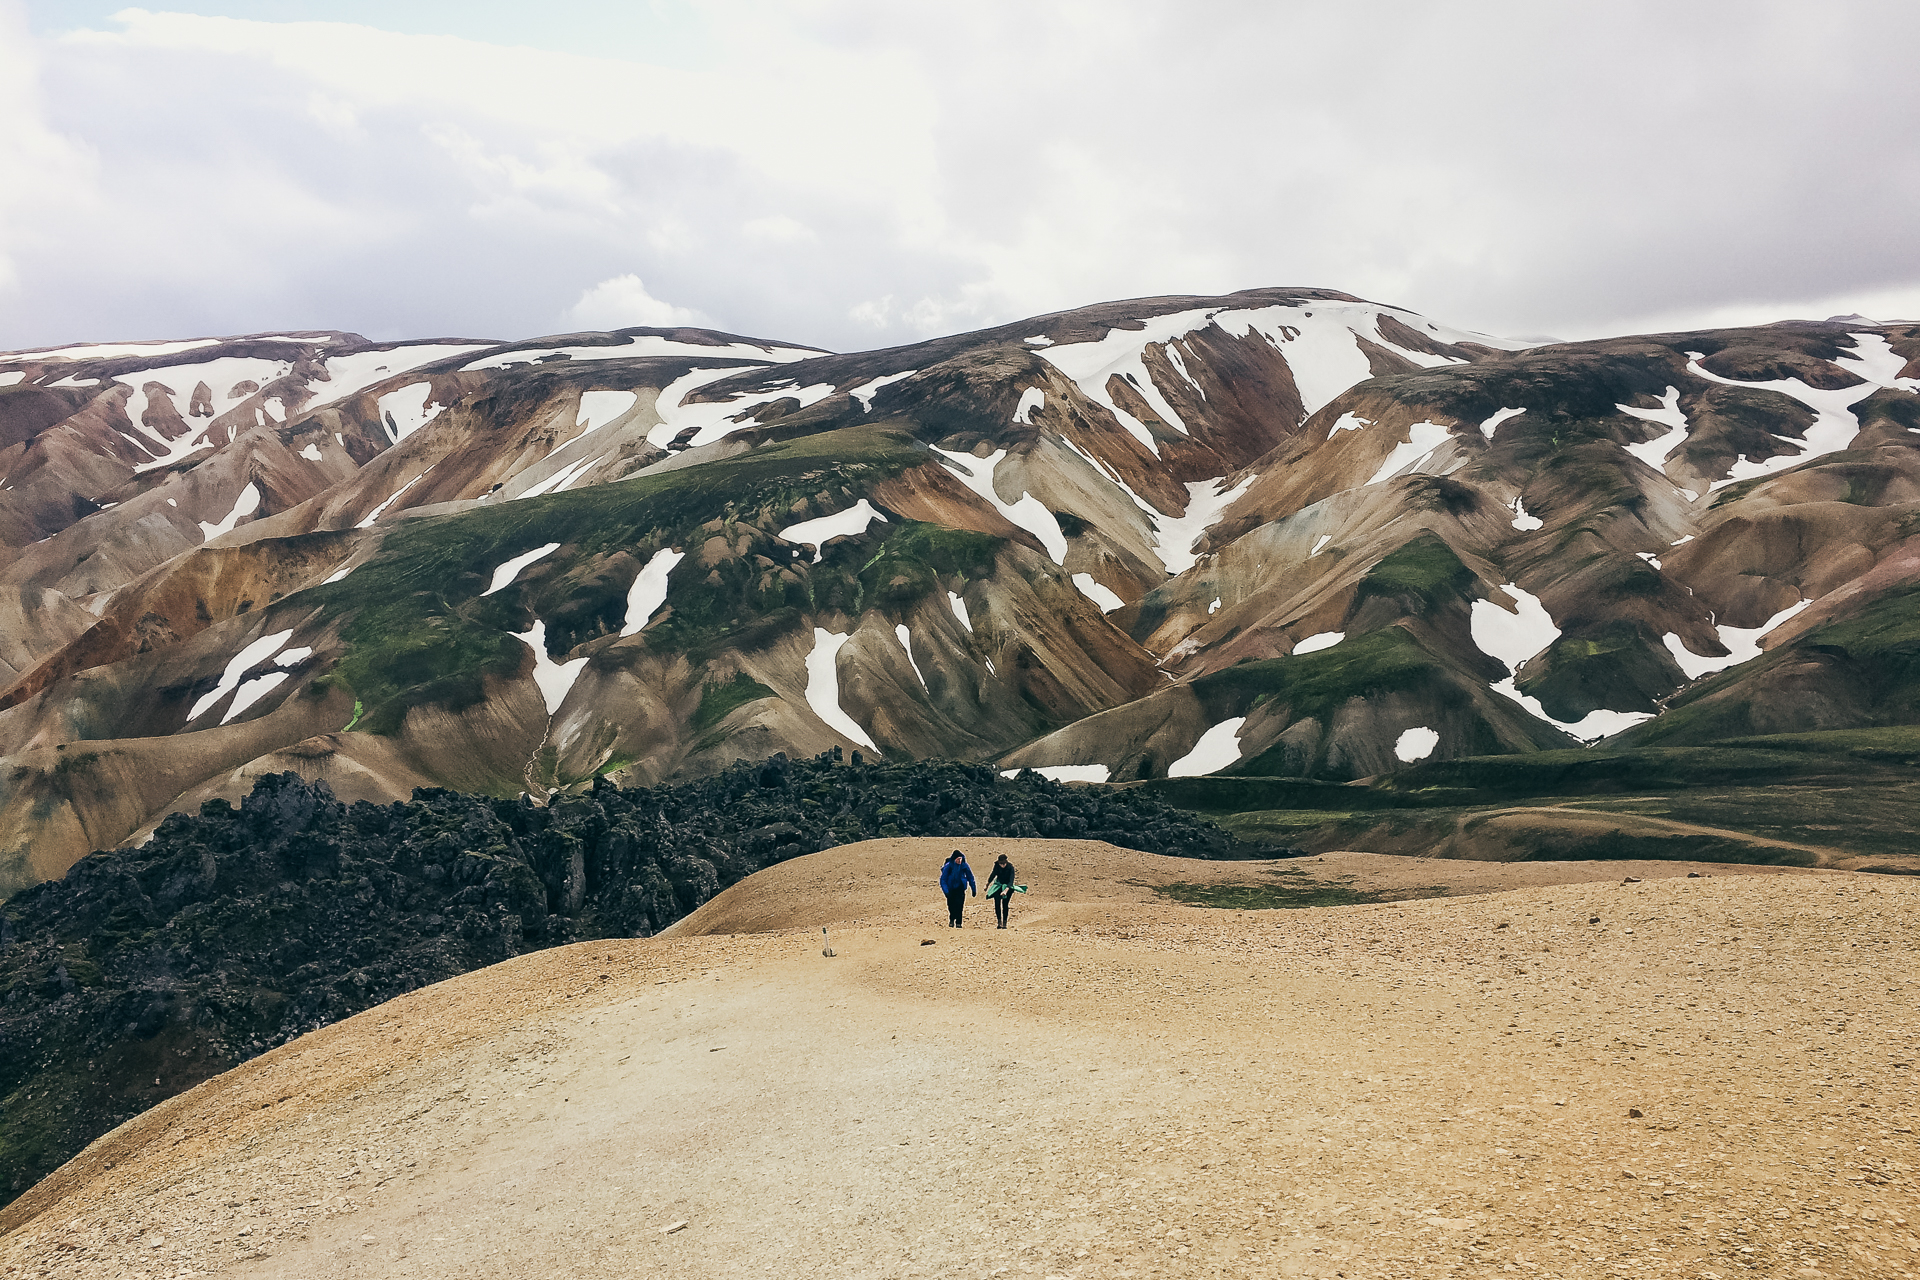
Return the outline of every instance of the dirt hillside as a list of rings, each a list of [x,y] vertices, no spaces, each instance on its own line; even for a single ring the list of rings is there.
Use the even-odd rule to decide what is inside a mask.
[[[1679,875],[1628,884],[1618,863],[1536,868],[1331,856],[1319,865],[1196,864],[1077,842],[1019,842],[1015,857],[1030,888],[1004,933],[975,899],[966,931],[949,930],[931,883],[942,842],[884,840],[791,861],[741,883],[663,938],[543,951],[421,991],[304,1038],[176,1098],[109,1135],[6,1211],[0,1276],[997,1276],[1686,1276],[1901,1277],[1920,1270],[1914,1208],[1919,882],[1850,873]],[[1352,892],[1495,888],[1499,875],[1561,881],[1474,895],[1271,912],[1179,906],[1154,891],[1170,883],[1217,892],[1310,875]],[[994,841],[968,841],[977,869],[991,864]]]

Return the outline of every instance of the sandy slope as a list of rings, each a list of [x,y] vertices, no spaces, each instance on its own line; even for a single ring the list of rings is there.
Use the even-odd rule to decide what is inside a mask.
[[[1621,882],[1615,865],[1574,864],[1548,877],[1607,877],[1473,897],[1288,912],[1209,911],[1154,902],[1151,884],[1270,874],[1262,865],[1196,865],[1072,842],[1026,844],[1015,929],[950,931],[929,886],[937,841],[854,845],[772,869],[725,894],[666,939],[580,946],[526,957],[393,1002],[213,1080],[109,1135],[7,1212],[0,1275],[469,1276],[1130,1276],[1169,1275],[1904,1276],[1918,1269],[1914,1183],[1920,882],[1832,873]],[[1329,860],[1329,873],[1432,884],[1435,866]],[[834,919],[836,954],[822,957],[816,921]],[[773,932],[690,936],[749,922]]]

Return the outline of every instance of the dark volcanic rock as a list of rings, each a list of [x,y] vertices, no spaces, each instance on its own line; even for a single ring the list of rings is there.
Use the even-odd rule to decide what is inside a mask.
[[[800,854],[876,836],[1091,837],[1150,852],[1190,857],[1244,857],[1218,828],[1142,794],[1063,786],[1030,773],[1003,780],[987,767],[938,762],[883,766],[775,759],[681,785],[624,789],[599,779],[588,793],[559,797],[551,806],[423,788],[409,803],[346,805],[291,772],[263,778],[239,808],[212,800],[197,817],[170,816],[142,848],[90,854],[57,880],[21,892],[0,910],[0,1203],[10,1200],[109,1128],[206,1078],[309,1031],[421,987],[533,949],[593,938],[650,936],[754,871]]]

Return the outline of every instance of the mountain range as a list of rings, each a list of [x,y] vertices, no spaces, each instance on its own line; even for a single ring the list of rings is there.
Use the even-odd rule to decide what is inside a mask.
[[[1328,289],[1272,289],[1106,303],[899,348],[853,354],[699,329],[638,328],[506,342],[451,337],[389,344],[323,331],[0,353],[0,897],[62,873],[85,853],[141,840],[168,814],[245,796],[259,777],[291,771],[348,801],[404,799],[421,786],[541,800],[607,778],[630,787],[709,776],[740,760],[854,751],[890,763],[941,757],[1096,784],[1217,776],[1373,786],[1490,756],[1559,760],[1752,742],[1786,734],[1882,731],[1913,755],[1920,690],[1920,325],[1841,319],[1546,345],[1495,338]]]

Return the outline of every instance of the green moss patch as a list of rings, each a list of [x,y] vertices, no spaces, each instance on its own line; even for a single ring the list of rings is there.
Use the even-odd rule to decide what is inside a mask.
[[[1445,887],[1435,886],[1390,894],[1355,889],[1343,884],[1317,881],[1296,868],[1276,873],[1277,878],[1267,883],[1232,885],[1180,883],[1158,886],[1155,891],[1162,896],[1189,906],[1245,911],[1250,910],[1294,909],[1367,904],[1405,899],[1447,896]]]
[[[347,648],[335,671],[366,709],[359,727],[384,735],[397,732],[411,706],[433,703],[458,709],[483,698],[485,677],[511,675],[527,659],[524,645],[509,634],[551,615],[548,644],[565,649],[610,629],[624,613],[624,585],[613,583],[604,561],[622,554],[642,559],[665,546],[698,547],[714,534],[702,527],[716,523],[730,542],[742,536],[776,553],[766,527],[776,527],[795,503],[826,491],[856,492],[926,460],[925,451],[900,432],[862,426],[771,444],[700,466],[399,525],[388,535],[378,555],[339,584],[316,588],[307,596],[347,618],[342,629]],[[781,630],[804,607],[819,605],[818,593],[748,556],[728,558],[715,571],[717,584],[690,554],[669,580],[670,615],[647,641],[670,652],[701,653],[726,639],[751,645],[760,623]],[[482,596],[497,564],[554,540],[563,548],[522,581],[494,595]],[[979,560],[977,555],[940,555],[941,560]],[[820,575],[829,585],[843,575],[831,570]]]
[[[1379,595],[1416,598],[1429,608],[1464,597],[1475,577],[1444,540],[1430,532],[1423,532],[1389,554],[1373,566],[1357,586],[1360,597]]]
[[[778,696],[774,690],[743,673],[737,673],[728,681],[710,681],[703,686],[701,701],[691,721],[691,727],[696,734],[704,733],[713,728],[738,708],[763,699]]]

